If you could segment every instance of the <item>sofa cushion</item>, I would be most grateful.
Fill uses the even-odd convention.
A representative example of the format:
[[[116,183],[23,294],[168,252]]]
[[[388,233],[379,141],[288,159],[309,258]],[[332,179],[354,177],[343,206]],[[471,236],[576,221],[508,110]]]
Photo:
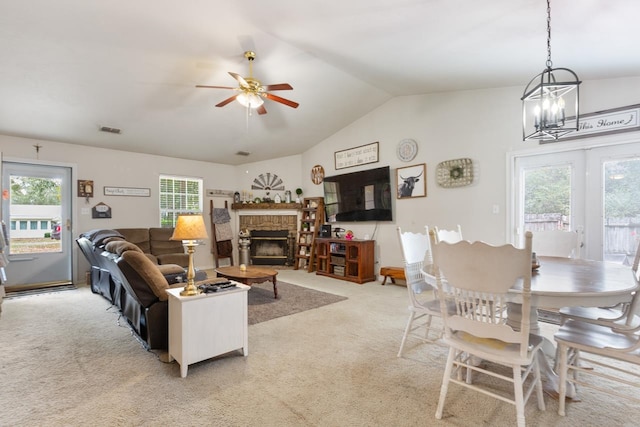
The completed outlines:
[[[122,256],[124,252],[129,251],[133,251],[137,252],[142,253],[142,250],[136,245],[130,242],[123,240],[113,240],[105,245],[105,249],[110,252],[117,254],[118,256]]]
[[[94,229],[81,234],[80,237],[84,237],[91,241],[94,246],[100,246],[106,243],[106,239],[109,239],[115,237],[124,238],[117,230],[105,229]]]
[[[170,254],[163,254],[157,256],[157,263],[162,265],[163,264],[176,264],[184,267],[185,269],[188,265],[189,258],[188,254],[176,253],[172,253]]]
[[[158,265],[157,267],[161,273],[165,276],[171,274],[185,274],[185,269],[179,265],[175,264],[165,264],[161,265]]]
[[[102,244],[106,245],[108,243],[112,241],[121,241],[126,240],[122,237],[114,236],[113,237],[109,237],[103,240],[102,239]]]
[[[145,253],[152,253],[150,248],[149,237],[149,228],[122,228],[120,229],[116,229],[127,241],[135,244]]]
[[[185,252],[182,241],[174,241],[170,240],[174,230],[173,228],[149,228],[149,241],[151,249],[150,252],[157,256],[165,254],[173,254],[177,253],[182,254]]]
[[[159,269],[157,265],[153,264],[143,253],[134,251],[127,251],[122,254],[122,259],[133,268],[144,281],[160,301],[166,301],[168,298],[166,291],[169,287],[169,284]],[[131,286],[136,286],[130,282]]]

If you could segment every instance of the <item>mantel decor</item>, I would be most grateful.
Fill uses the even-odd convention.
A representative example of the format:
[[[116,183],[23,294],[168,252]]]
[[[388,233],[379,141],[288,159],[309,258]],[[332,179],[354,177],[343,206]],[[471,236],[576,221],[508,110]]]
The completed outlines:
[[[573,133],[568,136],[561,138],[561,140],[570,140],[596,136],[606,135],[640,130],[640,103],[628,106],[599,111],[593,113],[581,114],[580,119],[579,128],[578,132]],[[551,141],[540,141],[543,142],[553,142]]]
[[[110,187],[104,186],[104,196],[121,196],[144,197],[150,197],[150,188],[144,188],[122,187]]]
[[[335,166],[336,170],[363,165],[365,164],[374,163],[379,161],[379,145],[378,141],[373,143],[348,149],[334,152]]]
[[[240,210],[244,209],[249,210],[288,210],[298,210],[302,209],[302,203],[234,203],[230,206],[232,210]]]

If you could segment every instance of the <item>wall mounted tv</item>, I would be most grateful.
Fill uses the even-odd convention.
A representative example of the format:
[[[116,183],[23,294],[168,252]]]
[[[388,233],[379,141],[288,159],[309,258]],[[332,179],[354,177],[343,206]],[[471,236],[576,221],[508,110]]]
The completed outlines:
[[[392,191],[389,166],[328,177],[323,180],[326,222],[385,221],[392,221]]]

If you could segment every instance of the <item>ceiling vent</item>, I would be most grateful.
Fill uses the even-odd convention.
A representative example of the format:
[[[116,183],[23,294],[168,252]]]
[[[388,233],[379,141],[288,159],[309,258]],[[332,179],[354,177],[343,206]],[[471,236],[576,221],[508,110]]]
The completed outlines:
[[[110,133],[116,134],[120,134],[122,130],[117,128],[105,126],[101,126],[100,129],[100,131]]]
[[[245,151],[239,151],[235,153],[237,154],[235,155],[244,156],[248,156],[252,153]]]

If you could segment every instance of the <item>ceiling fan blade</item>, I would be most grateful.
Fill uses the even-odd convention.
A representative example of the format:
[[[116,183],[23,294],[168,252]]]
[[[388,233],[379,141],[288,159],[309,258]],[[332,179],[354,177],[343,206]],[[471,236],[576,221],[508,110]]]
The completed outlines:
[[[264,85],[263,87],[265,91],[282,90],[293,90],[292,86],[287,83],[280,83],[282,84],[278,84]]]
[[[256,110],[260,116],[267,113],[266,108],[265,109],[264,105],[260,105]]]
[[[236,73],[230,72],[229,73],[230,75],[239,82],[241,86],[246,88],[250,87],[250,86],[246,80],[243,77]]]
[[[268,93],[266,93],[263,95],[267,98],[272,100],[283,104],[289,106],[293,108],[298,108],[299,104],[293,101]]]
[[[231,97],[226,99],[221,102],[217,104],[216,103],[216,107],[222,107],[226,105],[235,100],[238,95],[235,95]]]
[[[196,85],[196,88],[208,88],[225,89],[236,89],[236,88],[224,86],[218,86],[200,85]]]

